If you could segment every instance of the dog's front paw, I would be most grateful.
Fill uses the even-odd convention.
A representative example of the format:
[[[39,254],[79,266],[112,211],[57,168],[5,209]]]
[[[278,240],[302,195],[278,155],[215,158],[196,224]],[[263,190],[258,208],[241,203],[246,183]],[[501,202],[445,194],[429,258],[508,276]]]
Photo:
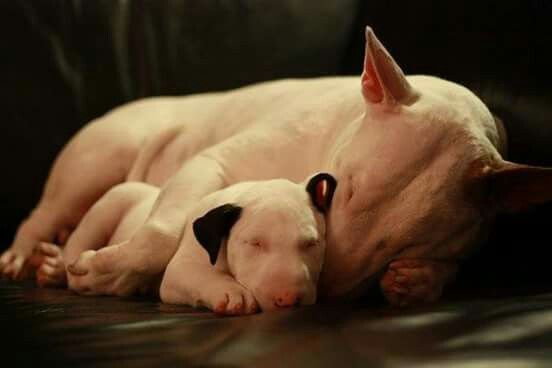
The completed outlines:
[[[37,261],[33,258],[32,249],[29,251],[25,249],[20,249],[13,247],[3,252],[0,256],[0,278],[3,278],[13,280],[25,280],[33,278],[35,274]]]
[[[65,287],[67,281],[65,268],[62,251],[57,245],[44,242],[42,242],[35,247],[34,253],[35,257],[39,258],[40,260],[36,274],[36,282],[39,287]]]
[[[215,313],[225,315],[244,315],[256,313],[258,310],[258,306],[256,300],[251,292],[238,284],[230,284],[230,283],[221,288],[208,296],[207,304]]]
[[[428,260],[408,259],[402,259],[391,262],[380,282],[381,289],[389,303],[394,306],[408,306],[436,301],[440,298],[444,286],[452,277],[456,273],[457,267],[455,264]]]

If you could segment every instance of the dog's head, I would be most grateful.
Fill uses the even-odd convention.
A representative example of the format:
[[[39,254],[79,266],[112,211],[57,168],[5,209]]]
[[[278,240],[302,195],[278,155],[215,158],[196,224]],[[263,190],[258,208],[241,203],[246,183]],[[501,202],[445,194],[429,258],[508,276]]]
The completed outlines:
[[[480,239],[496,211],[520,209],[530,204],[552,199],[552,170],[518,165],[504,161],[500,153],[504,148],[504,135],[489,110],[479,98],[465,87],[436,77],[426,76],[406,77],[371,29],[366,29],[366,53],[359,94],[365,103],[365,114],[346,129],[351,129],[334,158],[331,169],[340,182],[328,218],[328,258],[321,279],[322,289],[333,295],[346,293],[368,277],[378,272],[391,260],[402,257],[429,257],[441,259],[462,257]]]

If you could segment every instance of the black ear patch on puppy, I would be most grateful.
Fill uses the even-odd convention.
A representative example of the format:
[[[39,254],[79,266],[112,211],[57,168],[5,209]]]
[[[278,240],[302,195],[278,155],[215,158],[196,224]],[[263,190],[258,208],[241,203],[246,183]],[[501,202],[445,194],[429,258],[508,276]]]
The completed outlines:
[[[331,175],[327,173],[320,173],[313,176],[309,181],[306,187],[306,189],[310,196],[313,203],[318,210],[324,213],[330,208],[333,197],[337,184],[336,179]]]
[[[197,240],[204,248],[208,252],[210,261],[213,266],[216,262],[217,258],[223,239],[228,237],[232,226],[236,223],[240,216],[242,208],[233,204],[225,204],[211,210],[202,217],[195,220],[193,224],[193,231]]]

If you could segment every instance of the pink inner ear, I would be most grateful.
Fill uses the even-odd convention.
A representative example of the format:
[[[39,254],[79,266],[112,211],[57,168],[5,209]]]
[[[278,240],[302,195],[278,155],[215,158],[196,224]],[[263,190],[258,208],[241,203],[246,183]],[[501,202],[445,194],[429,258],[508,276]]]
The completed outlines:
[[[371,60],[365,63],[364,71],[363,71],[361,83],[362,83],[362,91],[365,98],[369,101],[373,103],[378,103],[382,101],[384,96],[383,89],[377,75],[373,64]]]
[[[362,91],[366,102],[374,104],[385,103],[391,105],[401,104],[405,105],[409,105],[413,103],[417,100],[418,95],[410,85],[402,71],[385,48],[377,38],[371,28],[367,27],[366,32],[366,46],[364,66],[361,80],[362,86]]]
[[[322,180],[317,184],[316,189],[316,201],[318,206],[322,208],[326,208],[326,199],[327,195],[328,187],[326,180]]]

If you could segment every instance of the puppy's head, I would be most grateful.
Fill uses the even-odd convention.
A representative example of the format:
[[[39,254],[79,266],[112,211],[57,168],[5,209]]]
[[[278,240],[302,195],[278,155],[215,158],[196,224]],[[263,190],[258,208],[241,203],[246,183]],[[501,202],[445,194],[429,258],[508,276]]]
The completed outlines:
[[[325,251],[325,230],[324,213],[329,209],[336,185],[335,179],[330,174],[320,173],[307,179],[304,183],[298,184],[282,179],[265,181],[247,185],[234,202],[224,204],[212,209],[192,223],[194,234],[200,245],[207,249],[212,265],[219,261],[226,262],[227,270],[239,283],[252,292],[260,306],[265,311],[294,306],[312,304],[316,301],[316,291]],[[225,260],[217,260],[223,255],[227,256]]]

